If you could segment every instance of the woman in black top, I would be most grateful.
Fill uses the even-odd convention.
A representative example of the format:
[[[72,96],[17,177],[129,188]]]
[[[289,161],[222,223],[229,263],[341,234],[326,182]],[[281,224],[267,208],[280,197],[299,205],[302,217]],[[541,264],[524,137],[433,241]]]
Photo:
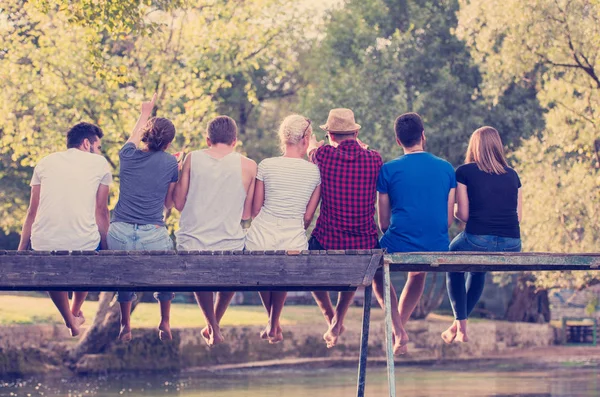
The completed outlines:
[[[468,146],[465,163],[456,170],[457,187],[455,217],[466,224],[466,228],[450,243],[450,251],[517,252],[521,251],[520,229],[519,225],[522,214],[521,184],[517,173],[509,167],[504,156],[503,146],[498,132],[493,127],[482,127],[474,132]],[[467,319],[481,296],[485,281],[485,272],[468,272],[465,282],[465,272],[449,272],[447,276],[447,288],[456,321],[441,336],[446,343],[451,343],[455,340],[461,342],[468,342],[467,329]]]

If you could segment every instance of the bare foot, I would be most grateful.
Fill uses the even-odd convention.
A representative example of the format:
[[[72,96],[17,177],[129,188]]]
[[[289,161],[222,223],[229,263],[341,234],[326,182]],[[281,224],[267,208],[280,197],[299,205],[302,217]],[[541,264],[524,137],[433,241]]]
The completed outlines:
[[[407,353],[408,351],[408,345],[409,339],[408,335],[404,329],[403,327],[399,332],[399,337],[395,335],[393,336],[394,338],[394,342],[393,351],[394,355],[402,355]]]
[[[205,342],[208,346],[211,346],[210,341],[210,334],[209,327],[207,326],[203,328],[201,332],[201,335]]]
[[[80,327],[85,323],[85,319],[82,313],[80,311],[80,316],[73,316],[73,321],[71,322],[71,326],[69,327],[71,336],[74,337],[79,335],[80,333]]]
[[[161,321],[158,328],[159,332],[159,339],[162,341],[170,341],[173,339],[169,323]]]
[[[446,344],[451,344],[455,339],[457,335],[457,329],[455,325],[454,324],[446,330],[441,334],[441,337]]]
[[[323,339],[324,339],[327,345],[327,348],[331,348],[335,346],[339,337],[343,332],[344,328],[343,325],[338,325],[337,323],[332,325],[331,325],[327,332],[323,335]]]
[[[118,339],[122,342],[127,343],[131,341],[132,339],[132,334],[130,326],[122,326],[119,334]]]
[[[271,328],[268,333],[268,337],[270,345],[271,344],[276,344],[283,341],[283,332],[281,326],[276,326],[278,327]]]
[[[213,329],[209,329],[209,336],[210,334],[209,342],[209,346],[211,347],[218,344],[223,343],[225,339],[221,333],[219,328],[216,329],[212,328]]]
[[[260,332],[260,339],[265,340],[265,341],[269,340],[268,331],[268,325],[265,329]]]
[[[469,338],[466,332],[467,331],[457,330],[456,337],[456,339],[455,340],[462,343],[466,343],[469,342]]]

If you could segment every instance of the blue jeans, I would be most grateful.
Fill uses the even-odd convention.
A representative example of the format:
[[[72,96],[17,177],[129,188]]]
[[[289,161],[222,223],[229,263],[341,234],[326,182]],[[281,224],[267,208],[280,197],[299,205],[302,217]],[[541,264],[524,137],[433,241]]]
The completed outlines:
[[[174,244],[165,227],[151,224],[147,225],[135,224],[131,224],[123,222],[114,222],[110,224],[107,236],[107,241],[109,250],[138,250],[151,251],[174,250]],[[129,302],[134,300],[136,296],[134,292],[126,291],[117,291],[117,302]],[[158,292],[153,295],[159,301],[169,301],[173,299],[175,293],[169,292]]]
[[[468,318],[481,296],[484,288],[486,272],[468,272],[465,283],[465,272],[449,272],[447,275],[447,288],[450,301],[456,320],[464,320]],[[521,252],[521,240],[518,238],[512,238],[487,235],[475,235],[462,232],[450,243],[450,251],[493,252]]]

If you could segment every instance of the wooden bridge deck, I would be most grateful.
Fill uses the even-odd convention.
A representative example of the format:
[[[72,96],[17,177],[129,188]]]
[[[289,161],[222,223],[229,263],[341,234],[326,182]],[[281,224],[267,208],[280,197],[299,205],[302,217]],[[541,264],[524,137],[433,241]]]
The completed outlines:
[[[269,290],[353,290],[358,287],[370,285],[375,273],[382,263],[383,250],[349,250],[345,251],[138,251],[58,251],[54,252],[34,251],[0,251],[0,290],[65,290],[110,291],[123,289],[136,291]]]
[[[395,397],[394,360],[392,354],[390,288],[390,271],[462,272],[467,271],[559,271],[600,270],[600,254],[501,253],[464,252],[412,253],[384,255],[383,250],[349,250],[344,251],[151,251],[59,251],[55,252],[29,251],[0,251],[0,290],[95,290],[112,291],[121,289],[137,291],[264,290],[353,290],[364,285],[365,292],[357,389],[357,396],[364,397],[372,289],[371,284],[376,271],[380,269],[384,272],[386,344],[388,368],[389,395]]]

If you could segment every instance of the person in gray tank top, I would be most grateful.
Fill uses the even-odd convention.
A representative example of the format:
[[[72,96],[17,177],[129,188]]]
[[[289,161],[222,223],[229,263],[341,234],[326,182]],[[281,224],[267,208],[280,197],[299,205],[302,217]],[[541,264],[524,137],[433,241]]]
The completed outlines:
[[[207,141],[208,149],[191,152],[184,161],[180,179],[175,189],[173,197],[175,206],[181,213],[179,229],[176,234],[178,250],[243,250],[245,243],[245,236],[241,222],[250,219],[257,166],[255,162],[234,151],[237,141],[237,126],[234,120],[226,116],[220,116],[207,123]],[[219,324],[235,292],[219,292],[215,303],[212,291],[203,291],[194,293],[198,303],[205,317],[207,325],[202,331],[202,336],[209,346],[221,343],[224,339],[220,331]]]

